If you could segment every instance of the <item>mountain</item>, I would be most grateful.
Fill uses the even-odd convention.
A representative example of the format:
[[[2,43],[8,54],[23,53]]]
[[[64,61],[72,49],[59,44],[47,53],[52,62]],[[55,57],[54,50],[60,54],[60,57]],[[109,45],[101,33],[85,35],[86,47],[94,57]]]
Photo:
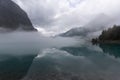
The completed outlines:
[[[103,30],[105,27],[106,26],[110,23],[112,19],[108,16],[104,14],[100,14],[98,15],[91,21],[87,24],[82,27],[76,28],[74,28],[64,33],[60,34],[60,36],[67,37],[81,36],[86,36],[90,34],[91,33],[97,32]]]
[[[13,31],[19,29],[17,30],[30,31],[37,31],[33,26],[29,18],[28,17],[28,16],[25,11],[24,11],[15,3],[11,0],[0,0],[0,31],[7,31],[8,30]]]
[[[81,36],[86,35],[86,33],[85,28],[81,27],[77,27],[79,28],[73,28],[68,31],[64,33],[60,34],[60,36],[65,37],[69,37],[79,36],[83,35]]]

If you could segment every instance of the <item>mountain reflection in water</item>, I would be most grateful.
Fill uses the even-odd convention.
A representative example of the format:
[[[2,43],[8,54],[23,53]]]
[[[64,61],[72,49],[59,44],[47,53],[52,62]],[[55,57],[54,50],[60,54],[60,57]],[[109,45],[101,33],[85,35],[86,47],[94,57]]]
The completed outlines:
[[[113,56],[117,58],[120,58],[120,44],[100,44],[99,47],[100,45],[100,49],[101,47],[104,53],[108,53],[108,54]]]
[[[69,46],[57,48],[46,48],[41,50],[35,49],[34,50],[28,47],[25,49],[24,50],[22,49],[22,52],[25,52],[21,55],[7,54],[7,53],[5,54],[4,50],[1,49],[0,60],[0,80],[119,80],[120,78],[120,58],[119,60],[120,54],[120,45],[114,44],[100,44],[97,46],[95,45]],[[16,47],[14,47],[14,53],[17,53],[21,52],[21,49],[19,49]],[[9,49],[9,51],[8,53],[13,53]]]
[[[54,49],[46,49],[42,52],[34,59],[32,64],[29,70],[27,75],[26,76],[23,80],[119,80],[120,76],[120,69],[119,71],[120,64],[120,60],[113,56],[108,54],[106,54],[110,52],[109,51],[106,53],[101,50],[100,49],[98,46],[94,46],[93,48],[85,46],[81,47],[65,47],[58,49],[52,48]],[[114,45],[112,49],[112,46],[110,50],[112,50],[113,48],[113,53],[114,55],[114,47],[115,47]],[[107,47],[101,48],[102,49],[106,50]],[[93,49],[94,48],[96,49]],[[116,53],[116,50],[115,51]]]

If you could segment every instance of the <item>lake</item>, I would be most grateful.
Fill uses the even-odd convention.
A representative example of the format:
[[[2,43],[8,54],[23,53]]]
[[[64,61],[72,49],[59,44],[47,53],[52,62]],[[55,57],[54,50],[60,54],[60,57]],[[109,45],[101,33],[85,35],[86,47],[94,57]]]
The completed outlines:
[[[25,34],[18,33],[14,34],[8,34],[0,35],[1,39],[0,40],[0,80],[120,80],[120,45],[118,44],[103,44],[93,45],[89,42],[85,41],[82,39],[62,38],[45,38],[41,36],[39,37],[32,34]]]

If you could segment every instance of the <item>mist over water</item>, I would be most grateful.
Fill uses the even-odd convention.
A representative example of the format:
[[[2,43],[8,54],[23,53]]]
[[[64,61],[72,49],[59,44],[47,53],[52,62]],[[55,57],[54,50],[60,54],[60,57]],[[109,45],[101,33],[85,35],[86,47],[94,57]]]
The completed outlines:
[[[31,79],[32,80],[36,79],[41,80],[39,79],[46,80],[82,80],[115,80],[113,79],[119,80],[120,70],[119,72],[120,63],[120,59],[115,57],[114,58],[114,54],[115,50],[113,50],[113,54],[109,54],[109,50],[107,50],[107,46],[106,48],[104,48],[97,46],[91,46],[86,45],[82,46],[76,46],[78,47],[73,46],[57,48],[53,48],[45,49],[36,56],[38,57],[35,57],[31,66],[27,74],[28,75],[24,77],[23,80],[27,80]],[[102,50],[104,49],[108,51],[108,52],[107,53]],[[111,49],[112,49],[117,45],[113,45],[115,46],[110,48]],[[117,49],[120,48],[120,47],[117,47]],[[102,45],[100,46],[104,46],[106,45]],[[119,53],[119,52],[120,51],[116,52]]]
[[[104,43],[106,44],[101,44],[101,43],[93,45],[90,40],[94,42],[104,42],[104,37],[106,37],[105,42],[111,38],[110,42],[117,41],[118,37],[117,32],[119,33],[119,30],[115,29],[120,23],[120,9],[119,11],[120,4],[120,0],[0,0],[0,58],[0,80],[120,80],[120,44],[116,44],[110,43],[111,44]],[[104,34],[100,36],[100,40],[96,39],[101,33]],[[113,35],[114,38],[111,37],[107,34]],[[22,30],[27,31],[31,31],[29,32],[22,32]],[[113,30],[114,35],[112,32],[112,28],[110,27],[114,27]],[[35,30],[36,32],[30,32]],[[46,36],[52,36],[50,37],[44,37]],[[65,37],[59,37],[63,35]],[[106,32],[108,28],[108,33]],[[103,41],[102,39],[103,36]]]
[[[0,79],[3,80],[119,80],[120,70],[119,71],[120,63],[120,54],[119,56],[120,50],[120,45],[112,44],[111,45],[105,44],[93,45],[88,41],[82,38],[73,38],[53,37],[45,37],[40,34],[41,33],[31,32],[12,32],[14,33],[4,34],[0,34]]]
[[[32,32],[12,32],[14,33],[4,34],[0,34],[0,39],[1,37],[0,42],[0,46],[1,44],[0,49],[0,50],[7,53],[8,51],[8,53],[11,52],[11,54],[15,53],[15,55],[21,54],[25,54],[22,52],[27,52],[27,49],[30,53],[30,51],[34,51],[36,48],[36,50],[40,50],[45,48],[49,48],[52,47],[50,48],[54,47],[52,48],[57,47],[68,46],[76,44],[77,40],[70,38],[55,37],[51,38],[53,37],[45,37],[40,34],[41,33],[34,32],[30,33]],[[34,54],[33,52],[32,54]]]

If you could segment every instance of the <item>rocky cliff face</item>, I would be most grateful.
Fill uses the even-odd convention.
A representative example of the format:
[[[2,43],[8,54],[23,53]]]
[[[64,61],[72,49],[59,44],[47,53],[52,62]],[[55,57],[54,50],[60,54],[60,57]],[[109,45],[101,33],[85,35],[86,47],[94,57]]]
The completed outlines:
[[[0,0],[0,31],[3,30],[13,30],[11,31],[15,30],[20,29],[18,30],[31,31],[37,31],[33,26],[30,20],[27,15],[17,4],[10,0]]]

